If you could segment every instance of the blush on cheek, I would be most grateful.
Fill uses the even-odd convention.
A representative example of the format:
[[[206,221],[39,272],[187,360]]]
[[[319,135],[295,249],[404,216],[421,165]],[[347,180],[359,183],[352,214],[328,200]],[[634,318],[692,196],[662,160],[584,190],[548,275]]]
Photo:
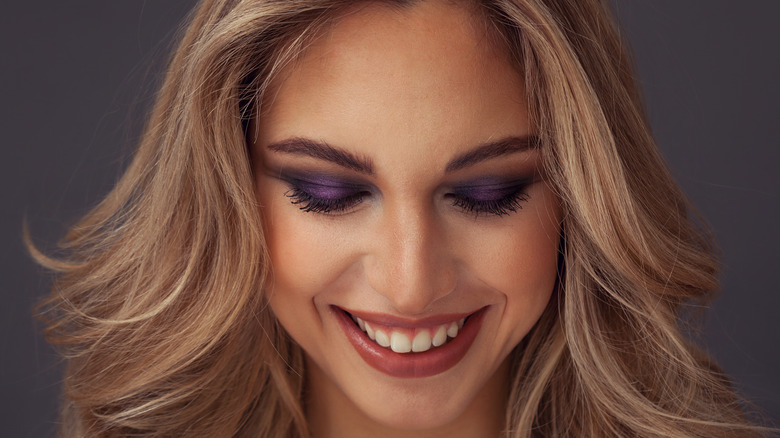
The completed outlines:
[[[322,245],[317,240],[323,236],[318,236],[317,233],[307,232],[306,223],[300,224],[294,214],[285,216],[280,214],[273,221],[274,225],[267,234],[268,249],[271,256],[271,272],[276,285],[287,290],[291,289],[297,293],[304,293],[308,291],[315,291],[329,258],[325,254],[321,254]]]
[[[271,276],[276,289],[289,291],[303,298],[311,298],[327,289],[331,283],[339,278],[349,260],[344,251],[350,249],[354,250],[350,244],[350,228],[338,220],[324,220],[315,213],[301,211],[285,197],[277,195],[276,199],[269,199],[264,219],[267,245],[270,256]]]

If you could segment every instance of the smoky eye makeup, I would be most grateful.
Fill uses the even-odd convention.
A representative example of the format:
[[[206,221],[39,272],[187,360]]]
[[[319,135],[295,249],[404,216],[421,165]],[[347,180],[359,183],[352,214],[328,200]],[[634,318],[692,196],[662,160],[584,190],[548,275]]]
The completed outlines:
[[[336,215],[348,212],[356,208],[367,199],[379,193],[379,189],[371,183],[347,176],[332,173],[284,168],[276,171],[271,174],[289,187],[284,193],[291,203],[303,212],[327,215]],[[487,176],[446,184],[443,188],[443,198],[450,201],[452,206],[464,213],[476,216],[504,216],[518,211],[529,198],[527,190],[535,181],[535,177]]]
[[[444,197],[451,200],[453,205],[460,208],[466,212],[477,216],[482,215],[504,216],[522,209],[522,204],[530,199],[527,191],[528,187],[534,182],[534,178],[513,178],[507,179],[492,177],[486,177],[454,185]]]
[[[345,212],[362,203],[365,198],[370,196],[374,190],[372,185],[333,175],[316,173],[282,172],[276,176],[290,187],[284,194],[295,205],[302,211],[327,214],[333,214]]]

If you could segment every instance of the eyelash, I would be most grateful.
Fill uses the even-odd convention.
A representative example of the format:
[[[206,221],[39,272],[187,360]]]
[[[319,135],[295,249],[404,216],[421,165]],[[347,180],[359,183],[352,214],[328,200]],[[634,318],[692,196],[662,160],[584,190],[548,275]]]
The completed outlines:
[[[344,212],[361,203],[364,197],[370,194],[364,190],[341,198],[333,199],[320,198],[313,195],[296,186],[292,186],[292,188],[284,195],[290,198],[293,205],[298,205],[300,210],[306,212],[310,212],[324,214],[335,214]]]
[[[451,198],[453,206],[461,208],[464,212],[487,216],[499,216],[508,215],[522,209],[522,203],[528,201],[529,197],[524,190],[526,186],[518,186],[508,194],[498,199],[481,201],[461,194],[447,194],[446,197]],[[294,185],[284,195],[290,198],[293,205],[299,206],[300,211],[323,214],[336,214],[343,213],[361,203],[366,196],[371,194],[365,190],[341,198],[331,199],[317,197]]]
[[[516,190],[498,199],[485,201],[477,200],[466,196],[454,194],[447,195],[453,199],[453,205],[462,209],[466,212],[475,214],[475,216],[486,215],[501,216],[510,214],[522,209],[522,203],[527,202],[529,198],[528,194],[523,191],[523,187],[518,187]]]

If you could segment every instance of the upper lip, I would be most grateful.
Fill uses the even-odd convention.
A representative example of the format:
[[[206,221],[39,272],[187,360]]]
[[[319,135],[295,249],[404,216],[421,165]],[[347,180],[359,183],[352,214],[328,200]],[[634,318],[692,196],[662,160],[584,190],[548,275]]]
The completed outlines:
[[[471,312],[438,314],[422,318],[408,318],[382,313],[367,312],[358,310],[352,310],[335,306],[334,307],[370,323],[375,323],[381,325],[406,328],[412,328],[441,325],[465,318],[477,312],[482,309],[477,309]]]

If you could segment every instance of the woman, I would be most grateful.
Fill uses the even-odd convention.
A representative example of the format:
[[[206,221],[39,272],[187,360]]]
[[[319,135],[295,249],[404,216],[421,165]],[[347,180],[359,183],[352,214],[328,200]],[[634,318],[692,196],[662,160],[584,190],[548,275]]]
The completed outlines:
[[[287,436],[750,436],[757,433],[745,420],[725,377],[681,332],[689,304],[706,301],[717,282],[708,238],[691,223],[687,204],[658,157],[641,110],[629,64],[605,6],[599,2],[449,2],[429,0],[372,2],[322,1],[206,1],[201,4],[177,52],[137,155],[116,189],[68,235],[69,261],[43,260],[63,272],[45,308],[52,342],[62,345],[68,358],[64,435]]]

